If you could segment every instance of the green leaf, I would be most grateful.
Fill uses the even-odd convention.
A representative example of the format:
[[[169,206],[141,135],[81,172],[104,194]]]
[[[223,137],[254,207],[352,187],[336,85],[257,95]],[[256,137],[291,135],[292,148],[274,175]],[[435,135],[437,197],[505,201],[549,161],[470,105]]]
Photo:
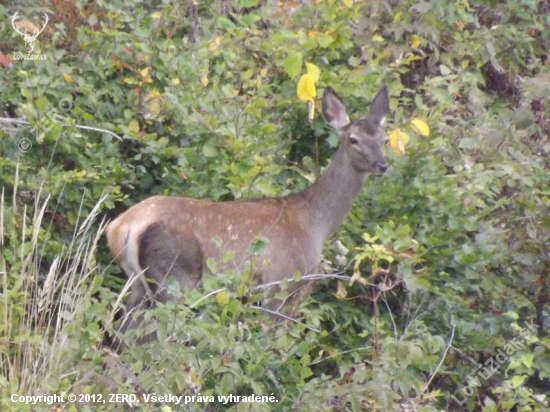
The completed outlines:
[[[257,5],[259,1],[260,0],[241,0],[240,2],[240,6],[244,8],[253,7]]]
[[[327,48],[334,42],[334,38],[332,36],[328,35],[322,35],[316,38],[318,42],[320,47],[325,48]]]
[[[231,299],[227,307],[228,312],[232,313],[233,314],[238,314],[242,309],[242,303],[240,300],[236,299]]]
[[[440,67],[440,71],[441,75],[445,76],[451,74],[451,70],[445,65],[441,64]]]
[[[218,24],[220,28],[221,29],[228,30],[233,29],[236,27],[235,24],[225,17],[224,18],[223,16],[218,18]]]
[[[265,249],[269,243],[268,239],[264,237],[255,238],[252,242],[249,250],[251,254],[257,255],[262,253],[266,250]]]
[[[513,387],[513,388],[517,388],[521,385],[522,385],[525,380],[526,380],[527,376],[523,375],[516,375],[518,376],[514,376],[511,380]]]
[[[305,379],[313,375],[312,369],[306,366],[307,367],[303,367],[300,372],[300,375],[302,379]]]
[[[218,292],[216,296],[216,300],[218,304],[218,305],[222,306],[222,307],[227,305],[229,303],[230,297],[227,291],[223,290],[219,292]]]
[[[137,120],[135,119],[133,119],[129,122],[128,127],[129,131],[130,131],[137,134],[139,131],[139,124]]]
[[[90,26],[94,26],[98,23],[98,19],[96,15],[94,14],[92,14],[88,19],[88,23]]]
[[[532,353],[529,353],[522,355],[520,359],[523,364],[528,368],[530,369],[532,366],[534,358],[534,354]]]
[[[205,157],[209,158],[218,156],[218,151],[216,147],[211,145],[210,145],[207,144],[202,147],[202,153]]]
[[[303,57],[302,53],[298,52],[290,55],[285,59],[284,65],[284,69],[291,79],[295,78],[301,71],[303,62]]]
[[[20,91],[22,96],[29,100],[32,100],[32,91],[31,93],[30,89],[25,88],[21,88]]]

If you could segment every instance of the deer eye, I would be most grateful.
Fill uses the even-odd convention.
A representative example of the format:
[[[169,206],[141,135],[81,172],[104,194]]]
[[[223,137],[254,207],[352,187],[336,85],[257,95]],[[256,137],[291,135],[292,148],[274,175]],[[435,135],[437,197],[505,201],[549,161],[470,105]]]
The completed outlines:
[[[358,139],[354,137],[350,137],[350,139],[349,140],[352,145],[354,145],[358,144]]]

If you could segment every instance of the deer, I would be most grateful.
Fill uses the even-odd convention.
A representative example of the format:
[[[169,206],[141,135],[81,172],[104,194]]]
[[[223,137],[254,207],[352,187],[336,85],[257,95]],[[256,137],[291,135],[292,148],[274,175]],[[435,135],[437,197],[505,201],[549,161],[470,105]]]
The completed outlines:
[[[389,167],[382,153],[389,139],[383,128],[385,119],[390,110],[387,86],[383,86],[371,102],[369,114],[352,122],[343,102],[330,86],[325,89],[322,100],[323,117],[339,136],[339,145],[331,163],[317,181],[302,191],[289,196],[220,202],[182,197],[154,196],[146,199],[128,209],[108,225],[106,232],[109,249],[115,261],[133,282],[126,306],[127,314],[145,302],[164,302],[168,301],[167,282],[170,276],[177,280],[182,290],[196,288],[205,274],[217,275],[209,272],[207,264],[209,258],[218,261],[220,271],[235,269],[237,274],[246,268],[247,262],[256,282],[263,285],[276,284],[297,274],[306,275],[314,272],[319,264],[324,243],[334,234],[349,213],[369,174],[383,175]],[[266,245],[260,256],[256,256],[251,266],[250,246],[258,238],[266,239]],[[221,258],[219,243],[233,254],[233,259],[225,263]],[[278,311],[284,303],[275,299],[267,302],[266,307]],[[118,331],[123,333],[130,328],[138,326],[138,320],[125,323]],[[292,293],[297,286],[288,287],[287,293]]]
[[[26,29],[24,33],[19,30],[19,24],[17,24],[18,15],[19,11],[17,11],[13,16],[11,21],[13,29],[22,37],[26,44],[26,53],[31,54],[34,48],[35,42],[38,36],[45,28],[49,20],[49,16],[44,12],[44,20],[42,28],[39,30],[36,28],[34,28],[34,33],[31,35],[28,34]]]

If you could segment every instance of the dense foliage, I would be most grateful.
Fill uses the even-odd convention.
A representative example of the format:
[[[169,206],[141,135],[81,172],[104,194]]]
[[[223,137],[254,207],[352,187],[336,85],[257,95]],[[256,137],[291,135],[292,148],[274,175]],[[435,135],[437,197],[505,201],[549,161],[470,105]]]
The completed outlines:
[[[547,411],[550,380],[549,302],[550,298],[550,5],[544,0],[397,1],[369,2],[348,0],[284,1],[84,1],[44,0],[38,3],[21,1],[17,7],[0,6],[0,369],[1,410],[52,410],[50,404],[26,405],[12,402],[11,395],[79,394],[133,394],[137,398],[102,404],[89,397],[58,405],[69,410],[230,410]],[[114,353],[108,349],[123,302],[125,280],[106,251],[103,222],[150,195],[165,194],[224,200],[286,195],[304,189],[327,165],[337,143],[316,107],[313,122],[308,121],[308,104],[297,97],[297,86],[309,62],[320,68],[316,94],[331,85],[357,113],[364,114],[371,98],[384,83],[390,88],[392,112],[387,127],[411,137],[402,154],[388,150],[389,173],[369,179],[350,216],[325,251],[324,271],[332,275],[315,282],[287,319],[272,320],[256,304],[263,291],[252,284],[233,285],[223,274],[205,281],[202,288],[146,314],[153,320],[142,333],[157,332],[158,342]],[[34,54],[46,56],[40,60],[18,60],[26,45],[10,24],[15,10],[39,27],[44,11],[51,19],[36,41]],[[220,402],[217,395],[274,395],[276,403]],[[185,406],[144,397],[153,393],[195,397]],[[423,119],[430,127],[430,136],[422,136],[410,119]]]

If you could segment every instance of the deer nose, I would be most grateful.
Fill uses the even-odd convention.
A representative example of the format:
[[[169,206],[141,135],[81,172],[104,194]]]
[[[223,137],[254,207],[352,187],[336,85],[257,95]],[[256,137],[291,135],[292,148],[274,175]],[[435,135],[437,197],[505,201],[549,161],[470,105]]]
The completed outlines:
[[[388,164],[386,162],[378,164],[378,169],[380,173],[384,173],[386,172],[388,168]]]

